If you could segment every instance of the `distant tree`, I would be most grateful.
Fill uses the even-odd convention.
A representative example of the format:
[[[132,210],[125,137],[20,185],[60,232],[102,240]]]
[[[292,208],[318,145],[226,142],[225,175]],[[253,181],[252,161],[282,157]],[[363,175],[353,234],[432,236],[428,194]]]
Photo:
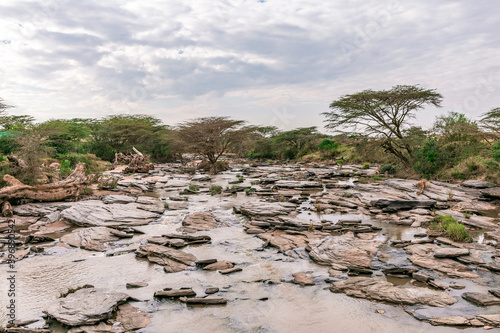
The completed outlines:
[[[406,165],[410,165],[408,157],[412,152],[412,147],[404,140],[404,129],[409,126],[409,118],[415,117],[415,112],[427,105],[441,106],[442,96],[433,89],[426,89],[409,85],[398,85],[389,90],[376,91],[372,90],[367,90],[354,94],[342,96],[330,104],[332,111],[323,113],[326,118],[327,128],[337,131],[378,137],[382,139],[381,143],[385,150],[394,155]]]
[[[306,127],[304,128],[298,128],[293,130],[282,132],[275,136],[274,140],[277,145],[279,150],[283,151],[285,158],[292,159],[300,157],[310,152],[318,149],[318,140],[326,136],[318,132],[316,127]]]
[[[4,113],[8,108],[12,108],[12,106],[2,103],[4,102],[4,99],[0,98],[0,115]]]
[[[0,117],[0,126],[4,129],[2,130],[11,131],[22,131],[31,126],[34,124],[35,118],[29,115],[13,115],[9,116],[4,116]]]
[[[437,117],[434,125],[433,130],[436,134],[440,136],[441,140],[449,142],[454,141],[477,140],[480,133],[479,127],[476,122],[468,118],[463,114],[455,112],[451,112],[446,115],[441,116]]]
[[[482,127],[489,132],[496,133],[494,134],[500,133],[500,108],[494,108],[480,116],[482,117],[479,122]]]
[[[179,125],[177,129],[177,138],[185,151],[199,154],[207,158],[213,166],[223,154],[240,142],[251,137],[255,131],[255,127],[245,126],[245,122],[240,120],[235,120],[225,117],[213,116],[215,117],[208,117],[200,118],[185,122]]]

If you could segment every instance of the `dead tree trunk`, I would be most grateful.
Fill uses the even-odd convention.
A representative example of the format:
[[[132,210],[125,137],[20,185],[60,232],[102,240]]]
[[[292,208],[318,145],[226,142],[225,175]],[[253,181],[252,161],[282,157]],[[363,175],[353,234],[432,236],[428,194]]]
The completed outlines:
[[[142,153],[134,147],[132,149],[135,154],[126,155],[122,153],[115,154],[115,167],[118,162],[124,163],[129,165],[124,169],[123,173],[147,173],[151,170],[154,170],[154,165],[148,161],[151,156],[142,154]]]
[[[13,176],[7,174],[3,176],[3,181],[11,185],[0,189],[0,202],[4,202],[2,206],[3,212],[8,213],[4,208],[10,206],[5,203],[12,199],[29,199],[37,201],[58,201],[69,198],[79,196],[83,188],[93,180],[94,175],[85,175],[85,163],[78,163],[74,171],[66,179],[53,183],[32,186],[24,184]]]

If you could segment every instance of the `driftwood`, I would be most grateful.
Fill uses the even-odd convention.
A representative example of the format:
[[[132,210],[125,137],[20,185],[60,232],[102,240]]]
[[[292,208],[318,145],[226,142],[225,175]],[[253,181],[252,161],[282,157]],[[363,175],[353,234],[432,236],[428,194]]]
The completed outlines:
[[[94,175],[85,175],[85,163],[78,163],[74,171],[66,179],[53,183],[32,186],[24,184],[13,176],[7,174],[3,176],[3,181],[11,185],[0,189],[0,202],[2,202],[2,213],[7,214],[9,213],[8,208],[11,207],[8,201],[12,199],[29,199],[37,201],[59,201],[73,197],[78,197],[83,188],[93,180]]]
[[[143,155],[140,151],[133,147],[134,154],[127,155],[122,153],[115,154],[115,159],[114,164],[116,168],[118,161],[127,165],[123,172],[126,173],[147,173],[151,170],[154,170],[154,165],[148,161],[151,155]]]

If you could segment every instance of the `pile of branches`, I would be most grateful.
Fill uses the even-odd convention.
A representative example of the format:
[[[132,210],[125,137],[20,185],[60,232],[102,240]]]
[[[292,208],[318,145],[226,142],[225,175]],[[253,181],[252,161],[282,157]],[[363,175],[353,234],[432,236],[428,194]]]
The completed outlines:
[[[135,152],[130,154],[116,153],[115,156],[114,166],[116,167],[119,163],[127,164],[127,166],[123,172],[126,173],[147,173],[151,170],[154,170],[154,164],[149,162],[150,155],[144,155],[134,147],[131,149]]]

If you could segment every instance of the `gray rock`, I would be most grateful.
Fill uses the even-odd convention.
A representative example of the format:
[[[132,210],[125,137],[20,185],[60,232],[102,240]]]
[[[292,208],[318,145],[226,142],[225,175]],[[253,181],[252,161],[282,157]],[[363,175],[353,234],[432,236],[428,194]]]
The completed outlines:
[[[456,258],[456,257],[469,255],[470,251],[468,249],[458,248],[439,248],[435,250],[434,251],[434,256],[437,258]]]
[[[438,325],[457,326],[471,326],[471,321],[468,319],[464,317],[460,316],[446,316],[444,317],[433,317],[429,322],[433,325]]]
[[[253,217],[254,216],[262,217],[263,216],[268,216],[287,215],[291,212],[295,210],[296,206],[294,204],[284,203],[277,203],[259,202],[257,203],[249,203],[243,204],[240,208],[242,214]]]
[[[61,217],[74,224],[82,226],[111,226],[144,225],[156,220],[159,216],[158,214],[138,209],[137,204],[133,203],[127,204],[106,204],[97,200],[90,200],[78,202],[71,207],[62,211]]]
[[[47,315],[68,326],[77,326],[94,324],[102,320],[110,318],[117,306],[127,300],[130,297],[124,293],[120,293],[104,289],[88,288],[84,288],[70,294],[64,298],[58,299],[44,311]]]
[[[484,314],[480,315],[477,315],[476,318],[482,322],[490,326],[496,327],[500,327],[500,314]]]
[[[136,252],[136,257],[145,257],[151,262],[164,266],[164,271],[168,273],[177,272],[182,271],[196,261],[196,257],[194,255],[178,250],[159,245],[151,244],[147,244],[145,245],[141,245]]]
[[[148,286],[148,283],[140,282],[132,282],[130,283],[126,283],[126,288],[140,288]]]
[[[415,305],[419,304],[437,307],[443,307],[454,304],[458,301],[446,293],[441,291],[431,290],[427,288],[396,286],[389,282],[384,280],[364,277],[349,277],[348,279],[333,283],[330,289],[333,292],[342,292],[349,296],[399,304]]]
[[[209,175],[205,174],[200,174],[202,175],[197,175],[193,176],[192,181],[199,181],[197,182],[210,181],[211,179],[211,177]]]
[[[316,188],[320,188],[322,187],[321,183],[314,181],[294,181],[280,180],[275,182],[275,186],[278,188],[297,189]]]
[[[108,204],[124,204],[131,203],[136,201],[136,198],[131,196],[123,195],[104,195],[101,200],[105,203]]]
[[[482,189],[494,187],[494,185],[486,181],[482,180],[466,180],[461,183],[461,186],[478,189]]]
[[[116,231],[106,227],[90,227],[92,228],[80,229],[76,230],[69,234],[62,236],[60,240],[65,243],[75,247],[82,248],[93,251],[106,251],[112,248],[109,243],[117,240],[121,238]]]
[[[462,298],[463,298],[468,301],[481,306],[485,306],[496,305],[500,304],[500,298],[497,297],[491,294],[475,292],[466,292],[462,294]]]
[[[342,236],[328,236],[320,240],[315,241],[311,241],[307,249],[312,260],[322,265],[328,265],[335,264],[347,267],[358,267],[369,268],[373,257],[377,252],[380,245],[379,241],[357,239],[346,234]]]

